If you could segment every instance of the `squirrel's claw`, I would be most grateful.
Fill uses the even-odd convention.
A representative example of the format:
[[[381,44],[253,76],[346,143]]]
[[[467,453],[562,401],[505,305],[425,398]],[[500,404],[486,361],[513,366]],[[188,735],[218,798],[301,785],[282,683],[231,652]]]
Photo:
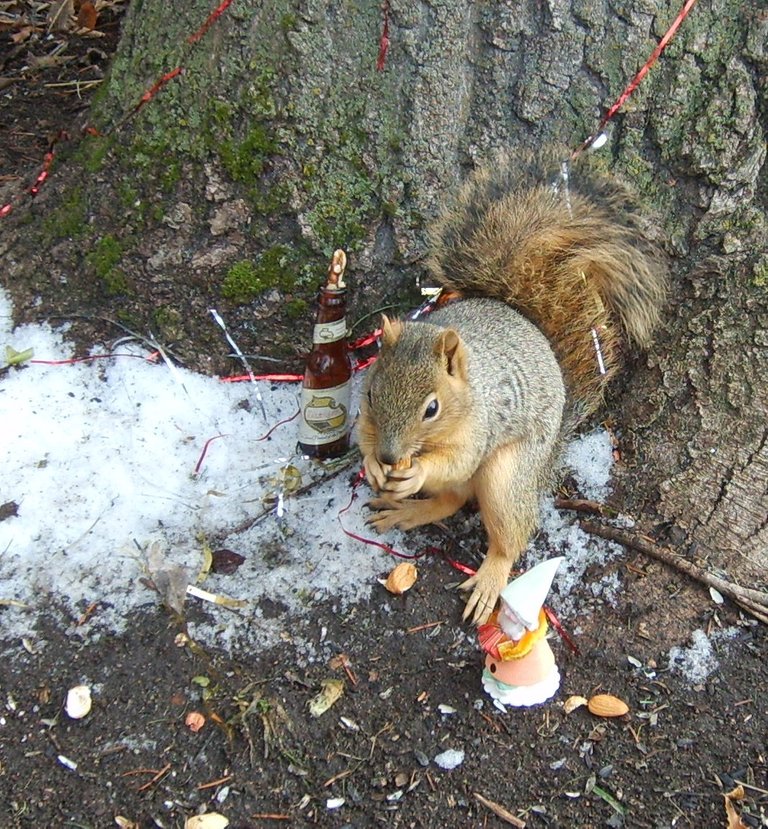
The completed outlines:
[[[395,528],[406,530],[410,529],[423,523],[420,517],[423,501],[396,498],[386,493],[383,497],[374,499],[368,502],[368,506],[379,511],[367,519],[366,523],[372,526],[379,533]]]
[[[481,565],[476,574],[459,585],[459,589],[466,590],[473,589],[469,597],[462,617],[465,621],[469,619],[476,625],[480,625],[486,622],[494,610],[500,594],[507,583],[510,569],[506,559],[500,562],[489,555]]]

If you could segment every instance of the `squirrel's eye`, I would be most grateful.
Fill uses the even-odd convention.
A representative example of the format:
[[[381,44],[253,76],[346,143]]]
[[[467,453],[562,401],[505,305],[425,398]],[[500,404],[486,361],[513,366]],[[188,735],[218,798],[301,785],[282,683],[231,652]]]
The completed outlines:
[[[431,400],[427,406],[424,413],[423,419],[426,420],[434,419],[437,415],[439,410],[439,403],[436,398]]]

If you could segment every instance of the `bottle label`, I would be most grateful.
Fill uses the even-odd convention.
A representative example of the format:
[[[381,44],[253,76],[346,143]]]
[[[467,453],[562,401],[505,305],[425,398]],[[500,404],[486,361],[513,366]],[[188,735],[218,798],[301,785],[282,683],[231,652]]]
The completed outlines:
[[[351,392],[351,379],[338,386],[321,389],[302,388],[300,406],[299,442],[310,446],[320,446],[332,443],[344,436],[348,429]]]
[[[347,333],[346,319],[344,318],[333,322],[315,323],[313,331],[313,344],[326,344],[335,342],[345,338]]]

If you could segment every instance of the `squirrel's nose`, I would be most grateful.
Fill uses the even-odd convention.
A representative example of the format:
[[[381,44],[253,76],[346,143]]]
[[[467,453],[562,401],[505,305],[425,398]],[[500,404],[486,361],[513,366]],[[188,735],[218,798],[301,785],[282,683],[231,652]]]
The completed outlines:
[[[383,451],[379,452],[379,462],[389,465],[394,465],[398,459],[393,452]]]

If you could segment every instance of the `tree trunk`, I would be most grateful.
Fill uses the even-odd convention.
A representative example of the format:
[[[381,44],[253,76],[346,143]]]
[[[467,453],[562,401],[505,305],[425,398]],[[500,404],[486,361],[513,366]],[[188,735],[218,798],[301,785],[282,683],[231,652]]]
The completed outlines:
[[[505,3],[450,0],[372,2],[285,0],[233,2],[194,44],[187,41],[211,12],[209,0],[132,0],[108,85],[93,117],[104,136],[85,139],[79,163],[96,175],[84,186],[83,228],[76,236],[50,231],[60,262],[81,263],[65,290],[174,342],[193,365],[212,370],[227,367],[218,334],[205,315],[211,305],[223,308],[243,349],[254,355],[295,354],[295,317],[306,322],[308,299],[334,247],[347,248],[359,314],[403,299],[421,273],[426,228],[448,192],[475,162],[501,146],[514,151],[550,142],[577,147],[645,61],[678,13],[677,3],[593,0]],[[766,10],[714,0],[694,7],[663,56],[609,126],[609,143],[597,156],[627,179],[657,216],[661,236],[674,260],[673,290],[666,329],[614,403],[628,457],[634,464],[632,506],[646,505],[718,556],[717,563],[756,579],[768,560],[768,271],[765,163],[768,18]],[[144,92],[177,65],[184,69],[135,112]],[[100,262],[106,237],[116,241],[119,265]],[[65,289],[38,283],[34,290],[63,298]],[[390,48],[381,49],[386,25]]]

